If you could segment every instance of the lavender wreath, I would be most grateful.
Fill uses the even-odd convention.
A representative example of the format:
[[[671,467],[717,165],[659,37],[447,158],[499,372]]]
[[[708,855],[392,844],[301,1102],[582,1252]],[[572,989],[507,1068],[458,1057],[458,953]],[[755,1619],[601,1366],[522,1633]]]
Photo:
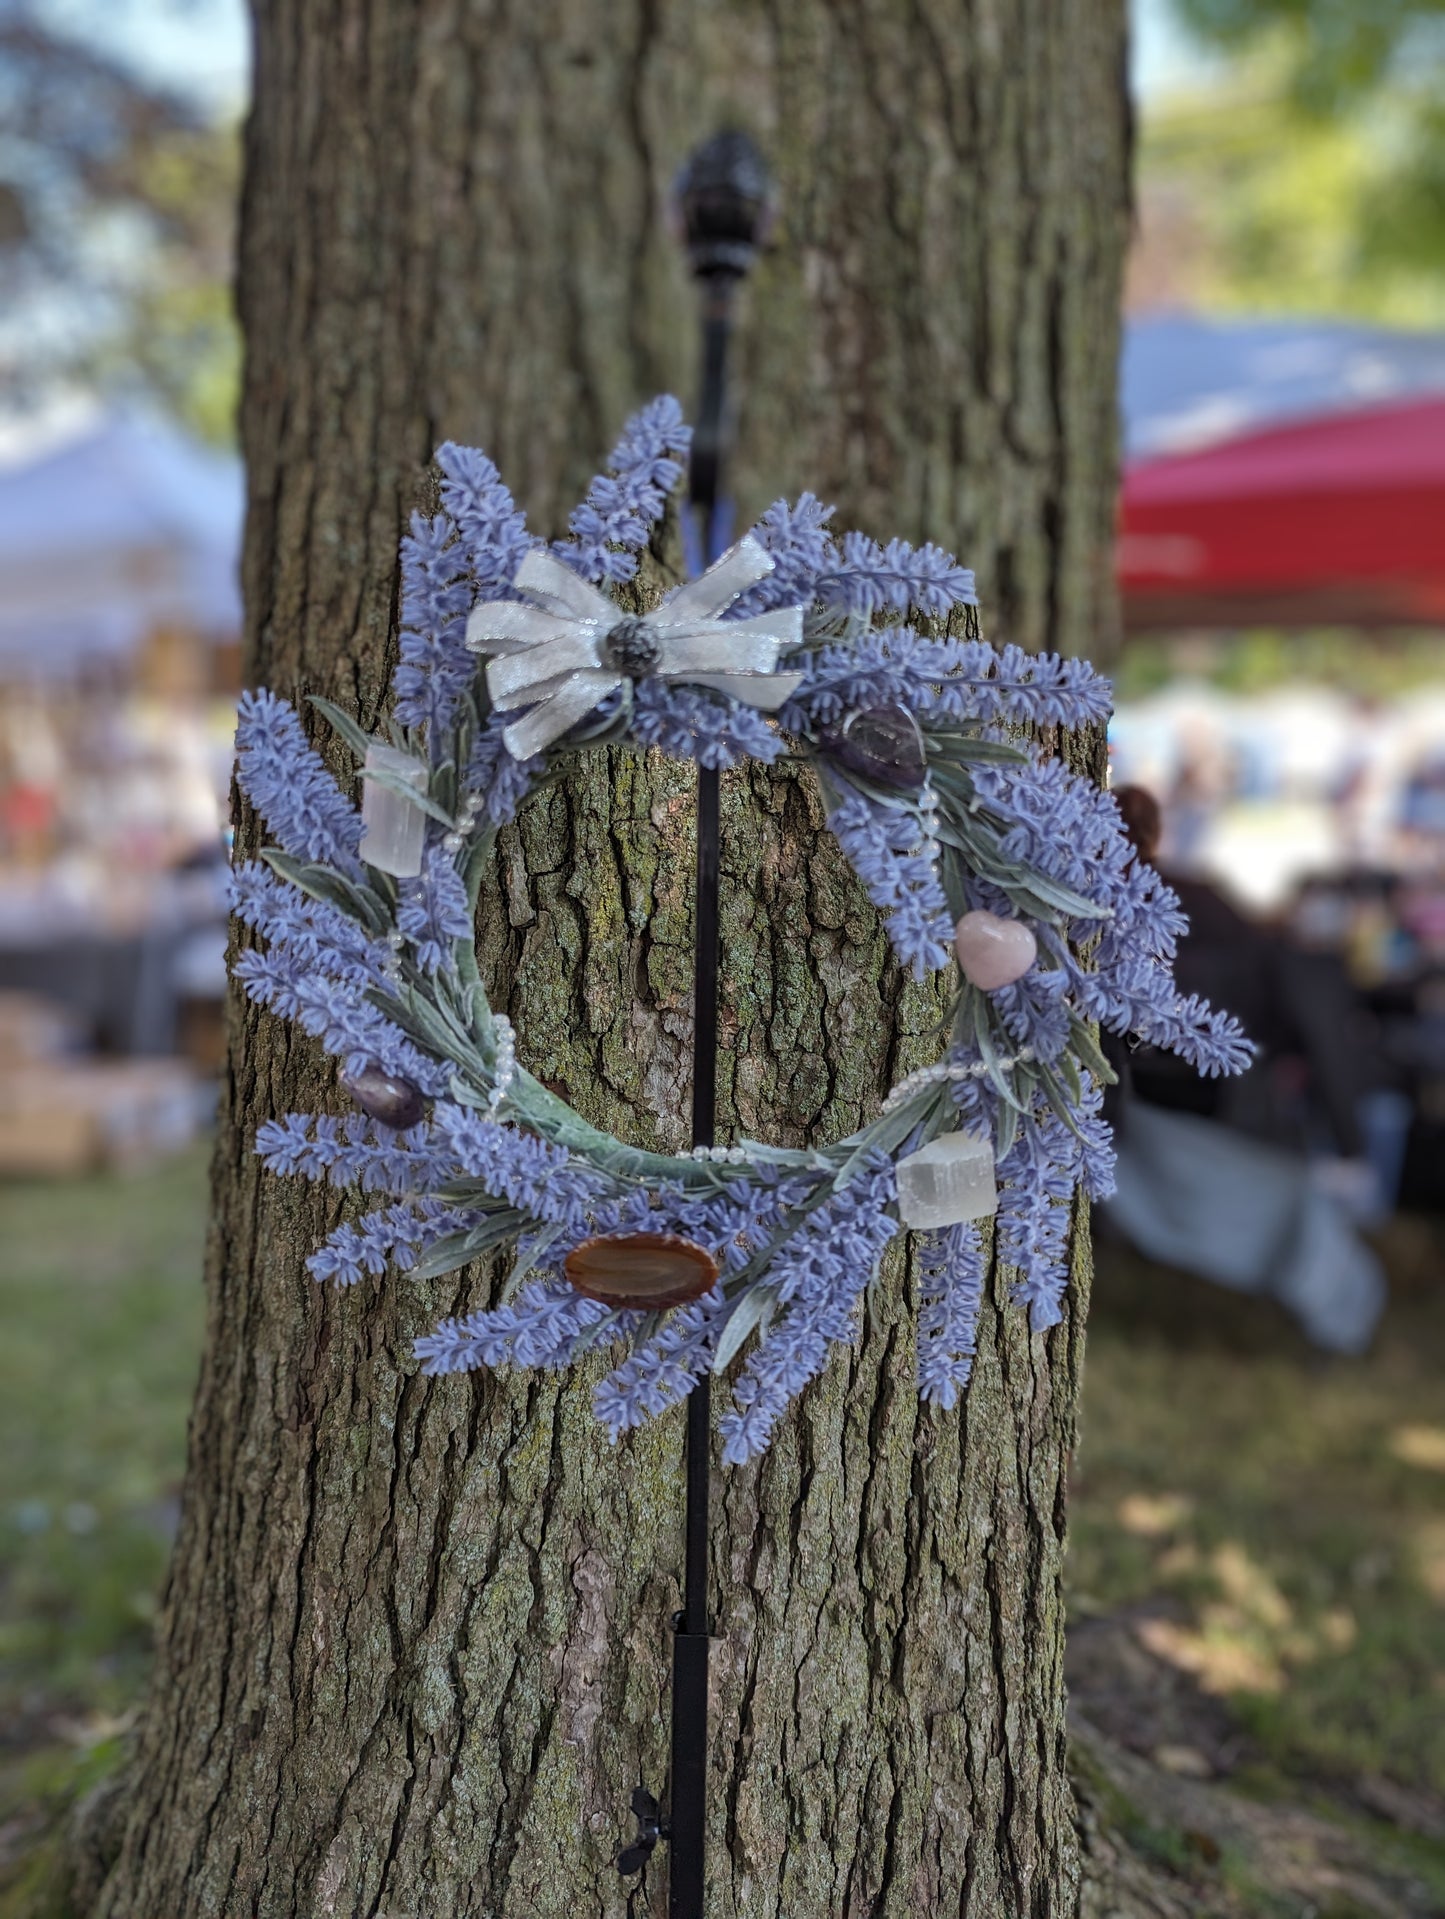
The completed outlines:
[[[315,702],[362,763],[364,803],[358,812],[308,744],[295,709],[264,690],[243,697],[237,737],[239,782],[278,842],[233,872],[233,910],[267,944],[240,951],[233,970],[252,999],[302,1027],[339,1059],[356,1111],[344,1117],[289,1114],[261,1126],[256,1145],[268,1168],[386,1197],[387,1204],[334,1231],[306,1262],[313,1277],[346,1286],[388,1268],[436,1277],[510,1244],[516,1260],[496,1307],[444,1322],[415,1345],[424,1370],[435,1375],[486,1366],[563,1367],[594,1346],[624,1349],[594,1400],[612,1438],[656,1415],[754,1341],[720,1425],[728,1462],[760,1453],[790,1398],[823,1369],[831,1342],[854,1336],[860,1300],[899,1224],[924,1228],[917,1378],[923,1398],[950,1409],[969,1379],[987,1254],[979,1221],[996,1210],[995,1247],[1037,1332],[1061,1318],[1071,1197],[1110,1191],[1113,1161],[1100,1090],[1112,1076],[1094,1036],[1099,1026],[1171,1049],[1208,1075],[1242,1071],[1251,1051],[1235,1022],[1176,991],[1170,965],[1184,922],[1171,889],[1133,854],[1113,800],[1020,736],[1021,723],[1070,729],[1107,717],[1110,687],[1085,662],[989,646],[977,637],[973,576],[939,548],[830,533],[830,511],[810,495],[776,505],[717,568],[640,620],[602,611],[606,587],[628,581],[682,471],[689,435],[675,400],[660,398],[633,418],[560,543],[536,541],[488,458],[450,443],[439,450],[442,512],[414,518],[401,550],[402,632],[389,742],[371,739],[330,702]],[[920,977],[962,958],[943,1057],[895,1086],[870,1125],[824,1150],[789,1150],[749,1141],[677,1156],[638,1150],[595,1128],[519,1066],[509,1021],[489,1006],[473,949],[476,898],[498,828],[575,754],[618,740],[715,767],[801,754],[817,773],[832,830],[882,916],[898,959]],[[587,1258],[615,1247],[642,1269],[656,1246],[672,1279],[693,1260],[694,1293],[615,1298],[588,1282]]]

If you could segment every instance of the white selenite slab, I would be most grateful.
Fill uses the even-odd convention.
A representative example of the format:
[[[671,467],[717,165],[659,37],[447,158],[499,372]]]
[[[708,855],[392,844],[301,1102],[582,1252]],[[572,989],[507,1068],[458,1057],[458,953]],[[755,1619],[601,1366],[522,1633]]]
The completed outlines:
[[[898,1163],[896,1170],[899,1214],[904,1224],[919,1230],[936,1229],[988,1216],[996,1212],[997,1202],[992,1144],[987,1139],[954,1132],[940,1136]]]

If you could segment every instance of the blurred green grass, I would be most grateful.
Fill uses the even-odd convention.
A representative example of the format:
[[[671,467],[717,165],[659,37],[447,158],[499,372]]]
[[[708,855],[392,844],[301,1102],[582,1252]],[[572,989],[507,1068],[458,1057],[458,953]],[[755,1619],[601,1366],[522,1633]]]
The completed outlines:
[[[1382,1243],[1393,1295],[1373,1351],[1362,1360],[1325,1359],[1309,1349],[1281,1312],[1154,1268],[1113,1244],[1099,1247],[1100,1275],[1088,1340],[1081,1447],[1071,1485],[1070,1606],[1074,1621],[1122,1614],[1136,1643],[1201,1696],[1201,1709],[1233,1718],[1239,1783],[1342,1787],[1366,1804],[1388,1802],[1391,1781],[1421,1796],[1416,1824],[1445,1833],[1445,1237],[1435,1223],[1401,1221]]]
[[[113,1717],[134,1701],[148,1660],[154,1608],[174,1524],[203,1320],[202,1258],[208,1148],[200,1147],[155,1169],[65,1182],[0,1185],[0,1702],[0,1744],[12,1749],[54,1738],[61,1721]]]
[[[1445,1266],[1439,1232],[1408,1223],[1386,1253],[1397,1288],[1376,1351],[1360,1362],[1321,1361],[1274,1309],[1181,1280],[1104,1243],[1089,1339],[1082,1440],[1071,1492],[1070,1607],[1077,1634],[1104,1619],[1237,1735],[1239,1784],[1398,1787],[1445,1811]],[[143,1685],[152,1616],[174,1522],[201,1331],[206,1150],[201,1149],[145,1174],[0,1188],[0,1773],[47,1764],[46,1753],[107,1739]],[[1154,1705],[1147,1682],[1120,1709],[1138,1718],[1138,1748],[1150,1751]]]

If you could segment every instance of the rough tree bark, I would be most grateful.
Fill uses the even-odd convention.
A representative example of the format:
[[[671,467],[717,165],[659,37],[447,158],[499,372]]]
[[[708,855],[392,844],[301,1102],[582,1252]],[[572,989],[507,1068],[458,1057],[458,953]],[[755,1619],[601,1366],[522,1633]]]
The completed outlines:
[[[759,271],[746,339],[741,508],[805,485],[840,502],[839,524],[944,541],[978,568],[989,631],[1078,651],[1108,639],[1116,303],[1127,207],[1122,0],[597,0],[276,0],[260,6],[240,262],[250,503],[245,562],[250,677],[289,693],[319,689],[374,723],[394,656],[396,540],[443,436],[485,444],[541,528],[555,531],[631,405],[662,387],[691,391],[689,294],[660,213],[671,171],[698,136],[740,118],[770,150],[785,206],[777,249]],[[668,1633],[681,1550],[680,1415],[612,1451],[591,1421],[588,1377],[421,1380],[407,1355],[415,1332],[486,1295],[488,1276],[326,1293],[305,1278],[302,1257],[340,1213],[334,1200],[259,1172],[249,1142],[262,1117],[339,1098],[314,1050],[268,1018],[234,1005],[208,1260],[209,1320],[180,1533],[160,1628],[155,1680],[91,1909],[109,1919],[621,1915],[625,1897],[611,1865],[632,1784],[665,1782]],[[927,1415],[912,1390],[911,1279],[892,1261],[856,1353],[838,1356],[761,1467],[726,1474],[714,1501],[716,1606],[711,1913],[761,1919],[1072,1913],[1078,1872],[1064,1757],[1060,1561],[1088,1269],[1082,1229],[1068,1319],[1033,1339],[996,1274],[971,1393],[961,1415]],[[505,834],[478,937],[531,1066],[626,1137],[679,1143],[687,1105],[691,816],[688,770],[614,754]],[[752,769],[725,791],[723,1136],[834,1137],[868,1117],[891,1077],[926,1054],[935,1001],[898,980],[873,915],[827,840],[807,781]],[[663,1912],[661,1859],[639,1910]]]

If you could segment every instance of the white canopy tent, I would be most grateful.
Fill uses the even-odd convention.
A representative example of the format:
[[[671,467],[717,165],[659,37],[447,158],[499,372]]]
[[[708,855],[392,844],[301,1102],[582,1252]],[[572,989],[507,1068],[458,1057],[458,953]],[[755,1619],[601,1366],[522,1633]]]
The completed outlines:
[[[217,640],[235,637],[241,616],[237,571],[244,506],[244,477],[239,459],[208,450],[162,420],[127,414],[92,415],[27,445],[23,437],[0,461],[0,675],[10,678],[62,679],[106,659],[124,659],[156,627],[178,626]]]

